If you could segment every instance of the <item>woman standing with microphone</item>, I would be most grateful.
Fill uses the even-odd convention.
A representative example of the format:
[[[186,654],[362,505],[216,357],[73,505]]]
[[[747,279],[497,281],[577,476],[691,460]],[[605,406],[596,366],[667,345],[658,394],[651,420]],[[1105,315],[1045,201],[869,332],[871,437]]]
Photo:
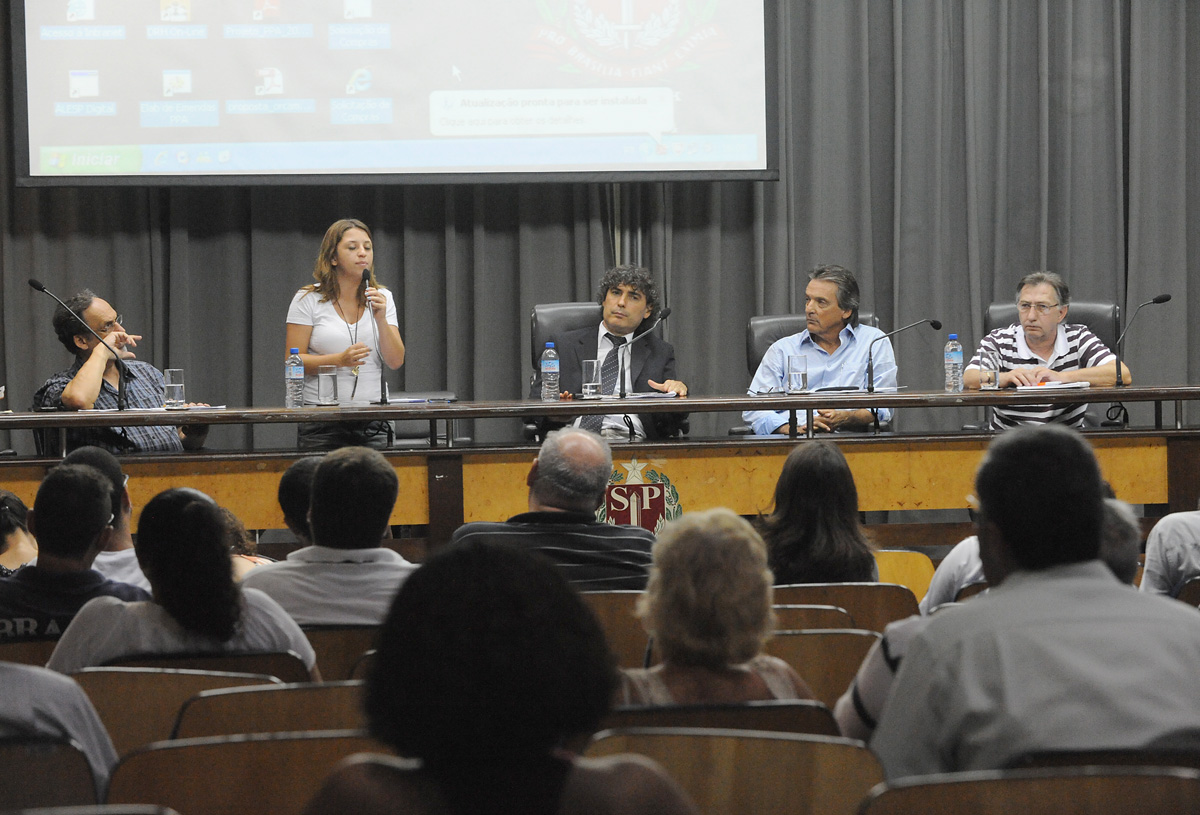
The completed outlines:
[[[317,374],[319,366],[337,365],[339,403],[345,404],[377,400],[380,392],[381,360],[391,369],[398,369],[404,362],[405,348],[399,332],[396,308],[391,292],[377,283],[373,270],[373,243],[369,227],[357,219],[342,219],[331,225],[325,233],[314,268],[315,283],[302,287],[294,296],[287,315],[285,352],[298,347],[305,371],[305,403],[317,403]],[[382,448],[387,447],[391,430],[388,421],[302,423],[297,438],[302,449],[333,449],[354,444]]]

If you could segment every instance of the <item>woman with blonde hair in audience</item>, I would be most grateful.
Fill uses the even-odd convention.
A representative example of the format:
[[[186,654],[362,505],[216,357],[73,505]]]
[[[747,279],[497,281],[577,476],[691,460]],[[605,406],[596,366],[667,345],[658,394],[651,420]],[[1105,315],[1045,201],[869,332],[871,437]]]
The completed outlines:
[[[859,516],[857,490],[846,459],[835,443],[821,440],[801,443],[788,455],[776,486],[773,511],[758,520],[758,528],[768,548],[770,565],[777,585],[802,583],[871,582],[879,578],[871,544],[863,532]]]
[[[654,545],[648,589],[639,604],[638,613],[662,655],[663,663],[647,670],[624,670],[618,701],[624,704],[651,705],[741,702],[774,699],[810,699],[813,695],[806,683],[784,661],[761,652],[774,627],[772,573],[768,567],[765,544],[750,524],[728,509],[717,509],[689,514],[666,526]]]
[[[314,682],[320,680],[313,649],[299,627],[275,601],[257,589],[243,588],[234,580],[231,559],[232,531],[220,508],[210,497],[194,489],[176,488],[162,492],[147,503],[140,516],[135,551],[141,567],[152,588],[153,601],[127,602],[114,597],[98,597],[85,604],[66,628],[46,667],[68,674],[85,667],[103,665],[118,658],[146,654],[294,651],[302,658]]]
[[[614,661],[595,616],[552,563],[532,553],[493,543],[465,542],[441,549],[403,583],[380,631],[375,660],[366,681],[364,704],[370,734],[402,757],[367,755],[353,756],[336,769],[305,811],[306,815],[461,814],[579,815],[599,812],[657,815],[686,815],[694,811],[683,792],[656,764],[638,755],[580,759],[570,748],[588,738],[608,711],[616,680]]]

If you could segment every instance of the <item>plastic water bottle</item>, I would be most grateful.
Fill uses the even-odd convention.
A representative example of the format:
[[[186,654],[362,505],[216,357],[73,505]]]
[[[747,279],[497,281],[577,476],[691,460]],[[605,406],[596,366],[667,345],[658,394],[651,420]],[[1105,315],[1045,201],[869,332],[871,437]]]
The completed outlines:
[[[305,383],[304,366],[298,348],[291,348],[289,356],[285,364],[285,408],[299,408],[304,406],[304,387]]]
[[[560,379],[559,360],[559,355],[553,342],[547,342],[540,359],[541,401],[558,401],[560,397],[559,384]]]
[[[963,391],[963,349],[957,338],[957,334],[951,333],[944,350],[945,374],[945,391],[955,393]]]

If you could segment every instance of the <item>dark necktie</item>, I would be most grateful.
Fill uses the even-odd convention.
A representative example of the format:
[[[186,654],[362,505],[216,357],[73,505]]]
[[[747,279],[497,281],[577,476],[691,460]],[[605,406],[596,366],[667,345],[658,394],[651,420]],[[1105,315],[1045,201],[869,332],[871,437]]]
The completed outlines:
[[[601,395],[614,395],[618,380],[620,349],[626,342],[626,337],[605,333],[613,347],[606,356],[601,368]],[[599,433],[602,428],[604,417],[601,413],[582,417],[580,424],[580,428]]]

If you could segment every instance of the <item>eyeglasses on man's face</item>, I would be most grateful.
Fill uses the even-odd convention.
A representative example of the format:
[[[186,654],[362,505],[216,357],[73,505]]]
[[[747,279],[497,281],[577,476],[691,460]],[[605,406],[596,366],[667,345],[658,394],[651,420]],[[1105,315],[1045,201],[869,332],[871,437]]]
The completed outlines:
[[[1028,313],[1032,310],[1036,311],[1038,315],[1044,316],[1052,310],[1061,307],[1058,303],[1051,304],[1041,303],[1019,302],[1017,306],[1019,313]]]

